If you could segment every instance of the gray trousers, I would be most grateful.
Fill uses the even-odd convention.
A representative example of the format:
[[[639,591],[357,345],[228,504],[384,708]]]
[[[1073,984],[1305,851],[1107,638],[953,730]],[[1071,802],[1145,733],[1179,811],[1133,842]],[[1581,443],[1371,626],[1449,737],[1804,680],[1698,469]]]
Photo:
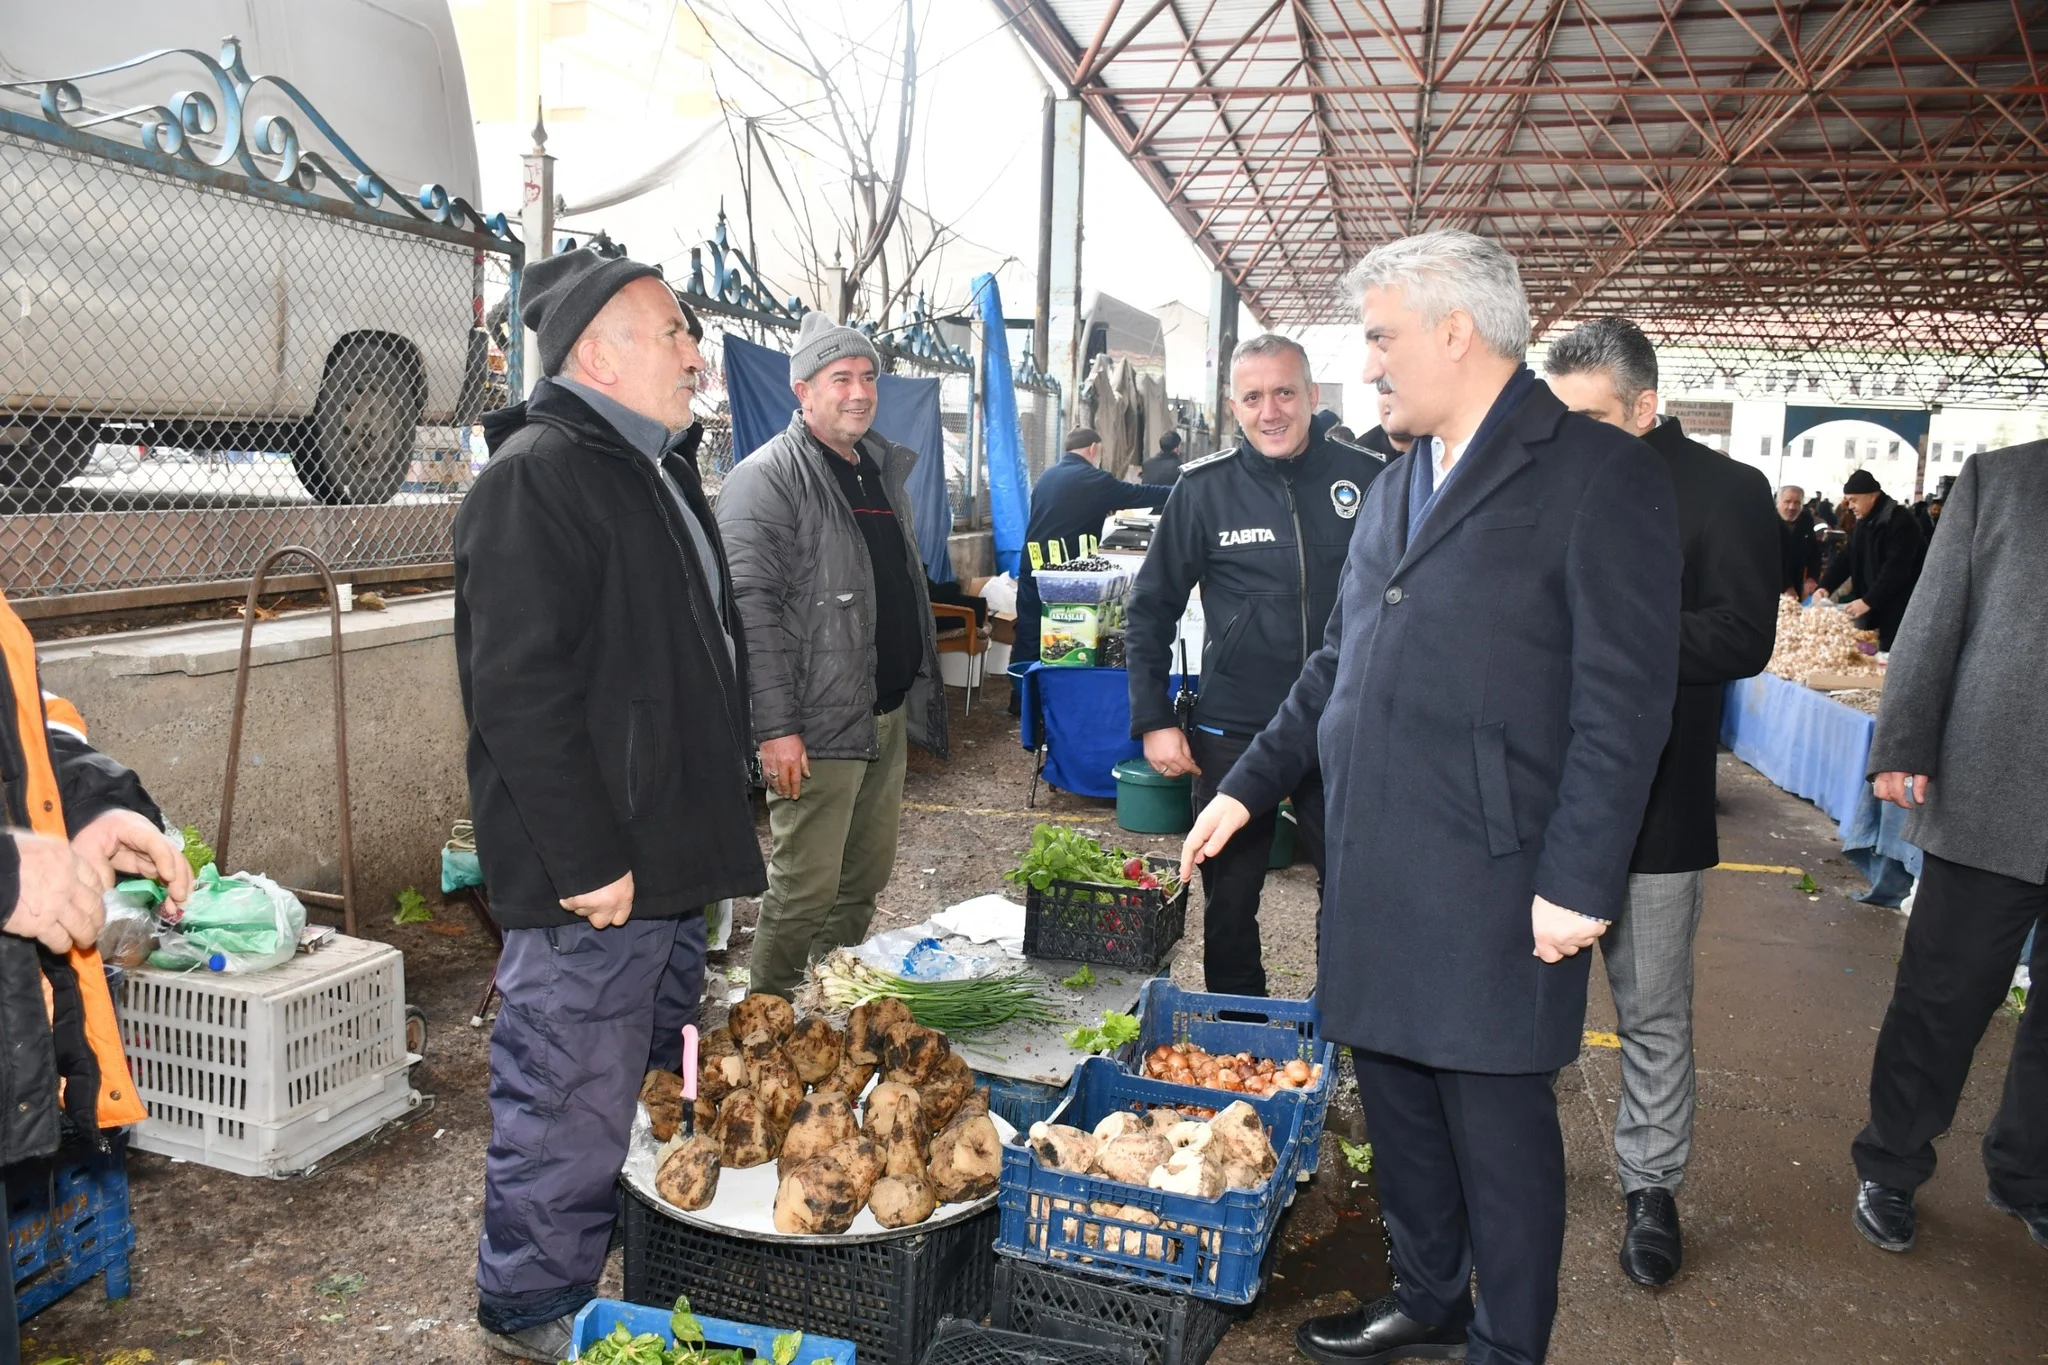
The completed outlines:
[[[1697,1093],[1692,1041],[1693,945],[1703,903],[1703,872],[1630,875],[1627,904],[1619,921],[1599,940],[1619,1021],[1623,1090],[1615,1125],[1617,1166],[1624,1194],[1657,1187],[1674,1193],[1680,1188],[1692,1138]]]

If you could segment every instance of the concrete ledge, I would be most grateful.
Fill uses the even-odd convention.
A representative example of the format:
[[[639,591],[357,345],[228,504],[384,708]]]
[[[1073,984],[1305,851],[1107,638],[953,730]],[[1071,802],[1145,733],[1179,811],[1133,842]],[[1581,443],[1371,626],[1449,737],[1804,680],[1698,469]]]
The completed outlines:
[[[240,621],[198,623],[53,642],[38,647],[38,658],[44,666],[97,659],[112,676],[145,676],[176,673],[197,677],[233,672],[238,662],[242,628]],[[354,610],[341,614],[343,648],[346,653],[452,635],[453,593],[443,592],[393,599],[386,611]],[[270,621],[259,621],[252,635],[251,665],[266,665],[328,656],[332,631],[326,608],[289,613]]]

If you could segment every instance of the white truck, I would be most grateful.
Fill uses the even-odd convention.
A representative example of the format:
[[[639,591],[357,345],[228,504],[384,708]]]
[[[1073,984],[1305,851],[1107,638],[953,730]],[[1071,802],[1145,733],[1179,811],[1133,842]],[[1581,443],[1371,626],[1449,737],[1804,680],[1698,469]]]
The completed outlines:
[[[445,0],[66,0],[62,4],[8,5],[0,15],[0,350],[0,484],[50,488],[78,476],[101,441],[189,450],[287,453],[304,491],[322,503],[383,503],[405,482],[420,426],[454,427],[475,421],[489,376],[484,316],[488,255],[476,230],[410,220],[395,202],[435,183],[473,205],[478,190],[477,158],[459,50]],[[285,78],[391,191],[380,210],[352,203],[329,177],[284,178],[282,130],[260,122],[277,114],[296,131],[300,152],[316,154],[352,185],[360,172],[270,76]],[[192,49],[219,62],[231,36],[253,85],[237,100],[205,63],[173,54],[79,82],[59,128],[44,113],[45,81],[114,67],[160,49]],[[174,115],[152,150],[142,132],[153,107]],[[210,121],[182,92],[199,91],[214,107]],[[233,154],[237,146],[255,160],[254,178]]]

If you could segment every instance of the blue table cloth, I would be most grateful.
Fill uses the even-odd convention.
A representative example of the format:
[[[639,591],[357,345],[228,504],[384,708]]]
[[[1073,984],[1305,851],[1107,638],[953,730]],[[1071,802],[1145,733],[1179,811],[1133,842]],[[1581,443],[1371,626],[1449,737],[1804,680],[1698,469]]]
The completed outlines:
[[[1081,796],[1113,799],[1117,793],[1113,770],[1117,764],[1142,754],[1142,742],[1131,738],[1128,671],[1121,668],[1065,666],[1031,663],[1010,669],[1020,693],[1020,742],[1029,751],[1043,750],[1042,776],[1050,785]],[[1179,677],[1169,677],[1169,696],[1179,687]]]
[[[1768,673],[1729,684],[1724,702],[1720,740],[1740,758],[1784,790],[1813,802],[1837,822],[1845,853],[1873,885],[1859,900],[1895,907],[1921,872],[1922,852],[1903,838],[1906,811],[1875,799],[1866,773],[1875,719],[1814,690]]]

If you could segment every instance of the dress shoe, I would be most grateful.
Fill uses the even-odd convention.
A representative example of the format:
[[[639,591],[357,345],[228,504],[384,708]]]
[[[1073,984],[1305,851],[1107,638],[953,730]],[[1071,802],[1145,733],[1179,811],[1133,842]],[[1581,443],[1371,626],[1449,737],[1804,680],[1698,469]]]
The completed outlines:
[[[1853,1211],[1853,1220],[1857,1230],[1876,1246],[1891,1252],[1905,1252],[1913,1247],[1916,1237],[1916,1217],[1912,1192],[1865,1180],[1860,1183]]]
[[[1648,1287],[1660,1287],[1669,1282],[1681,1269],[1683,1248],[1680,1222],[1672,1193],[1659,1188],[1649,1188],[1628,1194],[1626,1198],[1627,1224],[1620,1252],[1620,1265],[1631,1280]]]
[[[2048,1249],[2048,1204],[2020,1205],[2002,1198],[1994,1188],[1987,1188],[1987,1201],[1995,1210],[2019,1218],[2036,1244]]]
[[[1464,1360],[1469,1317],[1453,1325],[1432,1328],[1401,1313],[1394,1295],[1389,1295],[1350,1312],[1308,1319],[1296,1331],[1297,1347],[1317,1365],[1381,1365],[1403,1359]]]

